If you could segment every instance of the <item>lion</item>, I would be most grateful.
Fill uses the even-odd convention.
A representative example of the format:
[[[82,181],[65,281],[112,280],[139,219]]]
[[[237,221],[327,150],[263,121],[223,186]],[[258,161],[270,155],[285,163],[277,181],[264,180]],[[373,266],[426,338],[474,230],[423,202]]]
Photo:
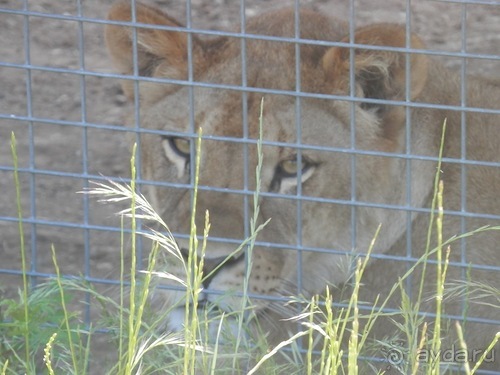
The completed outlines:
[[[206,277],[199,304],[215,303],[224,312],[239,309],[249,260],[252,266],[247,285],[255,317],[273,343],[290,336],[289,323],[282,321],[298,312],[284,306],[283,299],[293,295],[309,296],[324,293],[327,286],[343,288],[352,278],[354,260],[372,248],[370,261],[363,277],[359,298],[365,306],[384,299],[403,274],[437,243],[434,235],[427,246],[436,172],[444,187],[444,239],[499,222],[500,204],[497,191],[500,184],[499,122],[500,89],[486,80],[467,77],[465,98],[461,98],[461,77],[425,53],[424,43],[416,34],[407,35],[405,25],[381,23],[360,27],[351,38],[346,23],[306,9],[300,10],[300,43],[295,43],[295,11],[288,9],[273,11],[247,20],[245,31],[256,38],[222,37],[202,37],[186,32],[180,22],[155,7],[137,3],[134,17],[140,26],[112,23],[106,26],[105,38],[115,69],[128,77],[121,86],[130,101],[139,100],[142,177],[147,183],[144,193],[177,236],[178,246],[187,257],[192,201],[196,132],[199,127],[203,132],[199,170],[199,187],[195,223],[202,229],[208,210],[211,224],[204,264]],[[447,280],[500,289],[500,231],[482,229],[474,235],[456,239],[450,246]],[[445,298],[444,312],[462,323],[467,309],[466,340],[470,348],[485,349],[498,329],[499,305],[488,295],[470,299],[466,293],[460,298]],[[249,233],[249,217],[254,213],[252,193],[256,188],[257,140],[261,135],[263,144],[259,204],[260,223],[271,219],[260,232],[250,260],[235,248]],[[404,282],[410,300],[418,294],[420,279],[424,279],[423,311],[434,310],[436,289],[435,254],[424,275],[420,266]],[[108,13],[110,21],[131,22],[132,9],[127,2],[117,2]],[[396,330],[391,319],[379,320],[371,333],[379,341]],[[168,306],[183,300],[183,291],[168,290],[160,294]],[[185,278],[181,264],[172,260],[165,271]],[[173,313],[167,327],[182,330],[182,322]],[[483,368],[500,370],[500,360],[486,362]],[[264,102],[262,134],[258,133],[262,97]],[[399,310],[402,304],[393,298],[386,307]],[[440,149],[443,161],[437,172]],[[374,235],[380,226],[378,235],[372,247]],[[357,48],[348,48],[353,40]]]

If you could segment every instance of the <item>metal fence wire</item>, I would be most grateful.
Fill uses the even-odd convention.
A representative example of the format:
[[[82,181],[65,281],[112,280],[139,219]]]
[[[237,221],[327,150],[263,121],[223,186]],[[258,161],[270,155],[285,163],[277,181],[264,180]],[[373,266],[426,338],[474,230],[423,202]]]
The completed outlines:
[[[265,283],[248,291],[255,300],[284,302],[287,296],[321,292],[327,283],[339,285],[348,281],[348,265],[328,274],[328,256],[345,261],[366,253],[377,226],[383,224],[366,275],[364,298],[369,298],[384,277],[394,280],[417,263],[427,234],[422,229],[431,213],[431,190],[419,191],[433,184],[440,148],[424,134],[438,134],[447,115],[447,134],[454,144],[445,143],[443,161],[445,236],[458,236],[486,225],[499,225],[498,197],[500,174],[498,123],[500,116],[500,4],[496,1],[298,1],[241,0],[232,2],[196,0],[151,2],[172,17],[170,25],[155,21],[159,11],[145,17],[134,0],[129,19],[106,18],[113,1],[79,0],[68,2],[0,0],[0,187],[0,285],[4,299],[14,296],[21,284],[22,267],[11,133],[16,136],[22,212],[29,276],[33,286],[54,275],[51,250],[54,246],[63,275],[81,277],[97,287],[116,282],[122,228],[115,214],[127,205],[102,205],[81,192],[91,186],[91,181],[130,182],[131,139],[137,141],[137,182],[141,191],[158,209],[180,244],[189,237],[189,219],[183,211],[194,188],[195,141],[203,127],[199,210],[211,209],[212,227],[209,248],[233,249],[251,234],[260,98],[264,98],[261,214],[272,221],[256,240],[256,256],[284,263],[272,269],[278,279],[291,276],[286,289],[267,291]],[[472,289],[476,280],[500,289],[500,232],[486,231],[475,236],[458,238],[451,244],[450,273]],[[500,323],[498,290],[479,301],[497,308],[474,309],[466,297],[458,298],[446,317],[476,325],[481,332],[497,331]],[[334,40],[334,31],[325,29],[325,40],[307,29],[314,25],[298,23],[303,7],[344,23],[344,36]],[[356,34],[363,26],[383,22],[400,23],[403,37],[398,44],[384,43],[384,37],[368,37],[377,30],[368,28],[366,40]],[[105,27],[130,30],[107,44],[120,43],[127,34],[129,59],[113,64],[104,42]],[[385,69],[375,66],[358,75],[365,56],[373,56],[380,63],[389,56],[398,56],[399,67],[385,66],[391,80],[363,92]],[[420,90],[419,72],[409,68],[419,58],[429,59],[429,73],[440,63],[453,73],[428,77],[422,98],[411,90]],[[154,36],[170,34],[181,40],[171,49],[186,47],[179,61],[151,50],[164,48]],[[333,82],[330,88],[309,81],[309,69],[325,69],[334,64],[322,77]],[[257,27],[252,19],[286,6],[291,9],[290,17],[272,16]],[[415,300],[418,275],[405,280],[404,289]],[[279,67],[283,59],[272,62],[269,57],[287,50],[290,65]],[[84,311],[87,324],[93,320],[90,302]],[[398,122],[401,128],[383,128],[385,122]],[[203,64],[213,64],[209,74],[202,75]],[[398,312],[399,304],[388,305],[386,312]],[[412,39],[411,33],[421,36],[424,46]],[[381,142],[374,146],[362,131]],[[426,149],[414,137],[433,144]],[[482,373],[498,373],[499,368],[490,367]],[[314,32],[319,34],[323,18],[319,19]],[[223,59],[232,59],[230,64],[217,66]],[[371,194],[384,186],[383,196]],[[370,311],[370,305],[361,305],[361,312]],[[368,120],[374,129],[362,130]],[[476,74],[483,77],[480,84],[474,82]],[[450,83],[451,93],[440,89]],[[173,172],[162,171],[169,162]],[[428,266],[437,265],[434,256]],[[324,56],[331,50],[332,61]]]

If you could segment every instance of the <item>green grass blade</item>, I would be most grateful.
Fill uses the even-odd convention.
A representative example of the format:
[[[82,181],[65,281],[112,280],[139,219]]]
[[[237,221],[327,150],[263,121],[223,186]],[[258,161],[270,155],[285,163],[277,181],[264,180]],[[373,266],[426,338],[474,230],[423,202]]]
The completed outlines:
[[[70,350],[73,367],[75,374],[79,374],[79,368],[77,360],[75,351],[76,349],[73,342],[72,336],[72,331],[70,327],[69,316],[65,300],[65,294],[64,289],[62,284],[60,271],[56,257],[55,249],[53,245],[51,247],[52,254],[52,258],[56,273],[56,279],[59,290],[60,296],[61,306],[63,310],[64,318],[64,324],[68,338],[69,352]]]
[[[31,362],[30,349],[29,322],[28,297],[28,286],[27,273],[26,258],[23,225],[23,218],[21,202],[21,195],[18,168],[17,148],[16,145],[17,144],[14,132],[11,132],[11,150],[14,167],[14,181],[16,193],[16,199],[17,209],[21,256],[23,285],[24,313],[24,322],[25,326],[24,328],[25,350],[25,363],[27,364]]]

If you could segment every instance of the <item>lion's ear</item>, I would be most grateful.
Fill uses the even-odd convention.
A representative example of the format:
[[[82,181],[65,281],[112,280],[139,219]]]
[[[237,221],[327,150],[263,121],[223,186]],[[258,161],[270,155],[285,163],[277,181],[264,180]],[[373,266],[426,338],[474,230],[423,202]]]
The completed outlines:
[[[360,86],[364,97],[376,99],[404,100],[406,96],[406,84],[407,80],[406,71],[407,64],[405,52],[385,51],[374,49],[355,48],[354,53],[354,64],[356,84]],[[405,26],[389,24],[377,24],[358,29],[355,34],[354,43],[374,46],[403,48],[407,47]],[[349,88],[350,48],[331,47],[322,58],[322,64],[329,81],[334,85],[345,90]],[[416,99],[424,87],[427,79],[428,58],[422,54],[408,53],[410,61],[410,99]],[[410,38],[410,49],[423,49],[424,45],[420,38],[412,34]],[[348,37],[342,42],[349,42]],[[377,106],[372,104],[366,106]]]
[[[188,40],[187,33],[179,31],[141,27],[135,27],[137,58],[136,62],[139,75],[143,76],[158,77],[174,79],[187,79],[188,65]],[[108,24],[105,30],[105,40],[114,65],[122,74],[133,74],[134,70],[134,30],[133,26]],[[155,8],[136,2],[135,13],[135,19],[137,23],[174,27],[182,27],[177,21]],[[129,2],[120,2],[114,4],[107,15],[110,21],[132,22],[132,8]],[[129,80],[123,82],[123,89],[128,97],[133,97],[133,82]],[[202,53],[201,43],[193,37],[193,54]]]
[[[353,58],[356,95],[365,98],[402,101],[406,100],[407,82],[410,82],[409,99],[414,100],[418,98],[426,84],[428,73],[428,58],[423,54],[400,51],[377,49],[377,46],[403,49],[407,47],[407,40],[405,27],[391,24],[378,24],[358,29],[355,35],[355,43],[369,46],[374,48],[355,48]],[[326,52],[321,61],[327,81],[326,85],[336,93],[350,94],[350,83],[351,53],[349,48],[333,47]],[[366,102],[359,105],[363,108],[372,111],[378,115],[380,120],[380,134],[385,141],[387,151],[399,146],[400,131],[404,128],[406,113],[404,107],[384,104]],[[424,45],[420,38],[412,34],[409,39],[409,48],[414,49],[423,49]],[[348,37],[342,42],[349,42]]]

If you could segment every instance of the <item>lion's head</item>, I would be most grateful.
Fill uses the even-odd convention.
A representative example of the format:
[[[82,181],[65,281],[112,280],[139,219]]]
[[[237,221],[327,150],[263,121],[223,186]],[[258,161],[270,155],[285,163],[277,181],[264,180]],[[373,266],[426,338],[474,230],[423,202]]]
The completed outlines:
[[[416,261],[426,248],[429,218],[423,212],[430,209],[443,122],[449,122],[443,149],[445,160],[440,171],[446,187],[445,206],[456,213],[447,218],[446,236],[456,235],[465,227],[476,228],[489,223],[500,212],[496,188],[500,182],[497,151],[498,137],[495,114],[473,110],[464,117],[459,110],[465,101],[470,108],[498,108],[499,90],[483,81],[468,80],[466,100],[461,97],[460,80],[441,65],[432,62],[422,53],[423,43],[416,35],[406,35],[406,27],[382,23],[360,28],[351,37],[344,22],[307,10],[300,10],[300,24],[296,28],[294,10],[283,10],[262,15],[248,21],[245,27],[248,39],[235,34],[219,37],[197,36],[157,9],[137,3],[134,16],[139,25],[133,29],[130,4],[118,2],[111,10],[105,38],[113,61],[119,72],[128,75],[122,86],[127,97],[139,100],[139,116],[130,116],[132,124],[139,117],[142,176],[147,182],[144,192],[175,235],[180,247],[187,256],[192,210],[195,161],[199,157],[199,188],[195,219],[198,228],[203,228],[206,210],[210,213],[211,228],[204,263],[205,278],[201,302],[213,302],[224,311],[239,309],[249,264],[248,289],[257,315],[276,325],[279,317],[291,315],[276,297],[321,293],[327,285],[341,285],[350,278],[354,255],[366,252],[379,225],[383,225],[372,251],[373,257],[390,257],[372,264],[366,275],[363,300],[372,302],[378,294],[387,295],[406,268],[400,260]],[[463,252],[451,252],[447,278],[463,278],[465,261],[480,265],[470,269],[469,278],[500,288],[498,274],[485,268],[498,264],[498,232],[487,232],[461,241]],[[257,142],[262,98],[264,102],[262,129],[262,168],[260,173],[259,224],[271,219],[259,235],[252,253],[234,251],[251,232],[250,219],[254,213],[253,193],[256,189]],[[468,337],[472,347],[482,347],[491,333],[488,325],[475,324]],[[469,307],[469,315],[492,320],[499,314],[487,301]],[[182,263],[171,258],[165,271],[185,279]],[[181,301],[185,293],[173,290],[164,292],[168,305]],[[462,315],[463,302],[447,304],[447,313]],[[435,292],[435,280],[423,277],[425,290],[432,296]],[[201,156],[196,154],[197,129],[202,128]],[[467,150],[467,159],[479,162],[461,167],[462,150]],[[459,218],[464,211],[487,215]],[[414,291],[419,293],[419,277],[415,274]],[[467,138],[462,131],[465,120],[469,123]],[[180,322],[172,322],[171,328],[180,328]],[[379,324],[383,335],[388,326]],[[432,297],[427,306],[432,309]]]
[[[130,98],[139,93],[143,178],[152,182],[145,190],[147,196],[178,238],[179,246],[186,250],[190,225],[196,132],[199,127],[203,132],[196,221],[198,228],[203,228],[206,209],[210,214],[211,229],[205,261],[206,273],[210,272],[232,254],[205,282],[205,289],[233,293],[242,291],[247,261],[244,252],[233,254],[238,245],[249,233],[249,220],[253,212],[253,193],[256,187],[257,144],[261,101],[264,97],[260,216],[261,222],[272,219],[261,232],[251,258],[252,268],[248,286],[250,295],[279,296],[322,292],[327,284],[337,285],[346,281],[350,273],[353,253],[366,251],[380,222],[384,226],[373,251],[379,254],[389,249],[405,233],[407,212],[396,209],[410,200],[413,206],[422,207],[431,193],[435,163],[416,160],[412,162],[411,189],[407,189],[406,160],[390,155],[406,151],[406,108],[383,103],[379,100],[418,100],[426,86],[429,67],[427,57],[417,54],[406,55],[396,49],[406,47],[405,27],[381,24],[359,29],[354,37],[356,44],[383,46],[386,50],[364,48],[352,54],[345,44],[350,41],[345,23],[305,10],[300,13],[300,44],[292,43],[295,34],[294,11],[286,10],[266,14],[248,21],[246,33],[260,35],[249,40],[236,37],[201,38],[187,33],[177,21],[157,9],[139,4],[135,10],[137,23],[165,27],[160,30],[145,26],[134,29],[126,25],[107,25],[106,40],[111,56],[120,73],[130,75],[136,72],[143,77],[135,88],[133,78],[123,82],[124,91]],[[411,153],[436,156],[439,145],[433,139],[439,130],[438,126],[412,139]],[[110,10],[109,20],[129,22],[132,18],[129,4],[119,3]],[[229,310],[239,305],[236,299],[205,293],[201,296]],[[272,300],[254,298],[257,314],[272,308]],[[412,35],[409,41],[413,49],[423,48],[420,38]],[[170,263],[168,271],[182,277],[182,268]],[[182,297],[175,292],[166,292],[172,302]],[[171,80],[161,83],[151,78]]]

